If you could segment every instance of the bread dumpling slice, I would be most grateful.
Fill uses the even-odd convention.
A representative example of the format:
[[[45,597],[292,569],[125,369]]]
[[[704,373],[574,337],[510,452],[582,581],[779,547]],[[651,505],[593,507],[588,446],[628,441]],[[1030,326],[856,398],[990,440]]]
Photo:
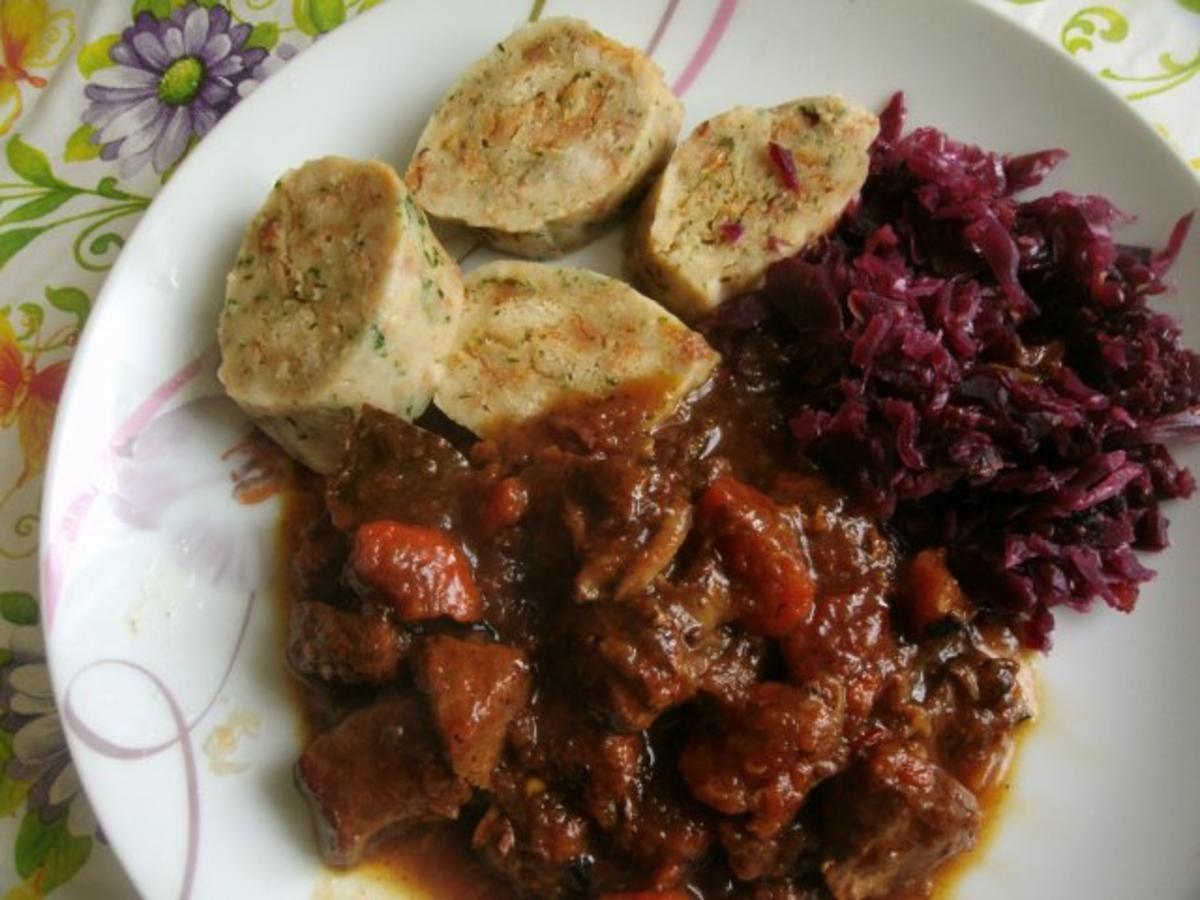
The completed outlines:
[[[412,421],[430,402],[443,360],[454,338],[463,306],[463,287],[457,264],[443,249],[395,171],[384,163],[330,157],[311,161],[282,176],[250,224],[229,277],[218,332],[222,360],[218,376],[230,397],[291,455],[317,472],[331,472],[340,460],[348,433],[364,403]]]
[[[869,149],[880,127],[874,113],[838,95],[802,99],[767,109],[738,107],[701,123],[678,147],[646,201],[629,244],[629,266],[637,285],[688,321],[702,316],[730,297],[757,287],[769,264],[797,253],[807,244],[831,230],[864,183],[869,168]]]
[[[462,325],[434,401],[447,416],[482,437],[494,436],[506,426],[535,419],[568,399],[611,396],[623,386],[637,384],[650,389],[648,423],[669,416],[686,396],[706,381],[720,358],[705,340],[652,300],[622,282],[591,271],[530,262],[500,261],[478,268],[466,276],[466,303]]]
[[[478,229],[495,248],[536,259],[556,256],[585,244],[629,202],[636,200],[668,160],[682,121],[682,107],[666,84],[658,67],[642,52],[613,41],[578,19],[550,18],[520,28],[470,67],[443,98],[425,128],[406,174],[406,182],[423,208],[438,219]]]

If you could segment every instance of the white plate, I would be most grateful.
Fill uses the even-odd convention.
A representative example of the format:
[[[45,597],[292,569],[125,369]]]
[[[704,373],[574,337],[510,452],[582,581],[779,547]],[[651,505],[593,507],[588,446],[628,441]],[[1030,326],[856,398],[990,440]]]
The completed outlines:
[[[54,434],[42,523],[43,604],[55,693],[67,718],[71,750],[105,830],[139,889],[148,897],[302,897],[331,882],[317,863],[306,812],[290,781],[299,735],[284,678],[276,605],[276,502],[242,506],[232,498],[230,475],[239,458],[221,458],[246,427],[240,415],[217,394],[212,347],[223,278],[245,223],[283,169],[327,152],[380,157],[402,167],[435,100],[458,72],[525,18],[529,2],[388,3],[312,47],[241,105],[199,146],[155,201],[111,273],[74,361]],[[1062,56],[991,12],[958,0],[746,0],[551,2],[549,14],[579,13],[626,43],[647,45],[666,9],[675,12],[654,53],[673,82],[687,81],[688,126],[734,104],[771,104],[804,94],[840,91],[879,107],[895,88],[907,91],[911,124],[932,123],[954,136],[1012,152],[1062,145],[1073,154],[1052,185],[1105,194],[1142,218],[1121,239],[1162,242],[1175,219],[1200,203],[1194,178],[1125,106]],[[1013,796],[997,838],[958,891],[970,898],[1195,898],[1200,892],[1200,605],[1199,503],[1170,508],[1176,549],[1151,561],[1161,572],[1130,618],[1101,609],[1086,618],[1061,614],[1057,648],[1044,664],[1045,711],[1020,760]],[[1176,303],[1192,346],[1200,346],[1200,233],[1194,232],[1173,274],[1191,305]],[[257,723],[224,758],[239,771],[222,774],[211,753],[216,729]],[[614,270],[615,237],[578,255],[587,265]]]

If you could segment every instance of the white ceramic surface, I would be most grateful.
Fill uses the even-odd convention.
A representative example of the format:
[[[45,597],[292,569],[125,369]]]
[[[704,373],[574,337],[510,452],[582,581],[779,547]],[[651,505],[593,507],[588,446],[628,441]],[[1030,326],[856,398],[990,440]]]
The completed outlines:
[[[148,897],[285,898],[344,895],[352,886],[327,876],[317,863],[305,810],[290,781],[299,733],[285,684],[276,598],[278,502],[236,503],[230,489],[247,423],[218,393],[213,335],[224,279],[244,224],[281,170],[327,152],[378,157],[402,167],[435,100],[460,70],[529,14],[526,2],[464,1],[453,3],[389,3],[321,41],[234,110],[178,170],[143,220],[109,277],[73,363],[53,440],[42,520],[43,615],[54,685],[76,762],[104,829],[140,890]],[[767,105],[805,94],[840,91],[879,107],[896,88],[907,92],[911,124],[928,123],[990,148],[1019,152],[1060,145],[1073,153],[1048,186],[1104,193],[1141,219],[1120,235],[1125,242],[1162,241],[1177,217],[1200,204],[1195,179],[1132,112],[1066,59],[994,13],[963,0],[731,0],[552,2],[546,14],[575,13],[630,44],[647,46],[666,17],[654,54],[685,99],[688,127],[735,103]],[[1200,503],[1172,506],[1174,549],[1150,561],[1161,573],[1131,617],[1100,609],[1085,618],[1060,613],[1056,650],[1043,662],[1044,716],[1025,746],[998,836],[957,890],[963,898],[1194,898],[1200,895],[1200,612],[1195,595],[1200,579]],[[1173,303],[1193,346],[1200,346],[1200,233],[1193,233],[1172,275],[1182,289]],[[614,233],[570,260],[615,273],[619,237]],[[212,763],[213,731],[224,726],[241,735],[225,758],[236,771]]]

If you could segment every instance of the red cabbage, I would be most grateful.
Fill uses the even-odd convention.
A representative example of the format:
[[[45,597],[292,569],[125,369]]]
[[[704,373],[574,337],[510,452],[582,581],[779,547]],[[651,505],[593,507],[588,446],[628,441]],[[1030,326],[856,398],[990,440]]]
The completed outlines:
[[[1183,347],[1177,323],[1149,307],[1147,299],[1168,289],[1161,278],[1183,245],[1192,216],[1180,220],[1160,254],[1116,244],[1111,229],[1128,220],[1103,198],[1058,192],[1033,199],[1018,198],[1067,156],[1061,149],[1008,157],[952,140],[931,127],[904,134],[903,95],[897,94],[883,112],[867,183],[833,233],[801,254],[770,267],[763,291],[725,304],[714,320],[724,336],[777,319],[797,348],[787,384],[796,406],[790,428],[802,450],[876,511],[909,547],[946,546],[952,567],[979,606],[1009,620],[1029,647],[1049,648],[1055,605],[1087,610],[1098,598],[1122,612],[1133,609],[1140,585],[1152,577],[1132,550],[1158,550],[1167,544],[1167,522],[1158,504],[1193,493],[1194,482],[1161,442],[1200,435],[1200,357]]]

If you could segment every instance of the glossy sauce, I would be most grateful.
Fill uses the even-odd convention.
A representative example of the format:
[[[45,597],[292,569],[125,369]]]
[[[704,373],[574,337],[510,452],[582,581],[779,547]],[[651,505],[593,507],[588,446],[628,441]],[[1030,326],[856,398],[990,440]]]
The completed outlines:
[[[287,596],[285,619],[306,603],[355,603],[344,582],[344,539],[327,524],[312,530],[326,505],[352,529],[379,518],[409,517],[416,524],[439,522],[467,546],[487,608],[486,625],[465,633],[522,649],[537,665],[539,685],[529,708],[510,725],[501,794],[478,790],[455,824],[421,825],[373,844],[362,861],[439,900],[505,900],[517,896],[471,848],[471,830],[503,803],[517,803],[515,816],[545,777],[572,815],[586,799],[571,767],[603,765],[591,743],[641,731],[649,762],[636,778],[669,812],[651,822],[667,860],[703,827],[716,849],[718,824],[743,828],[747,816],[716,815],[726,807],[760,815],[798,816],[800,849],[788,849],[785,832],[761,839],[744,830],[732,834],[743,866],[799,866],[765,878],[796,885],[805,897],[823,897],[819,865],[845,842],[823,824],[829,807],[859,829],[841,803],[824,803],[825,787],[880,748],[887,764],[933,766],[938,778],[973,779],[1011,725],[996,730],[984,705],[979,719],[956,686],[966,666],[968,680],[991,677],[985,622],[914,640],[904,635],[891,604],[903,590],[902,549],[794,453],[772,385],[770,345],[748,375],[723,372],[704,396],[650,439],[637,436],[637,391],[609,405],[581,404],[561,410],[533,428],[471,449],[471,467],[441,467],[439,477],[405,482],[404,463],[454,451],[432,447],[416,428],[378,419],[364,424],[355,461],[331,488],[315,476],[301,476],[287,503],[288,559],[333,548],[309,596]],[[589,564],[643,559],[675,502],[692,503],[693,535],[655,582],[643,589],[655,608],[683,610],[703,622],[707,607],[689,607],[692,571],[721,563],[721,534],[705,540],[706,502],[723,478],[758,488],[725,492],[749,506],[752,529],[782,528],[778,515],[803,517],[806,555],[819,582],[817,609],[808,625],[775,639],[776,618],[754,618],[736,605],[775,595],[751,583],[747,601],[727,595],[717,624],[706,625],[715,655],[682,696],[672,682],[646,681],[651,693],[630,692],[630,672],[570,650],[583,634],[655,655],[665,646],[652,643],[627,618],[641,594],[612,606],[612,569],[598,568],[598,599],[578,599]],[[745,765],[781,765],[775,746],[797,746],[802,756],[825,741],[816,698],[791,685],[819,685],[828,677],[845,686],[836,745],[825,744],[829,768],[815,777],[814,802],[802,807],[807,786],[786,790],[766,813],[739,805],[759,774],[728,770],[730,753],[750,752]],[[588,825],[585,869],[550,872],[562,897],[641,888],[662,869],[619,832],[600,831],[599,818]],[[378,688],[331,684],[309,674],[298,694],[309,738],[320,734],[381,696]],[[714,900],[751,896],[735,878],[723,854],[712,849],[674,860],[694,896]],[[486,520],[498,485],[515,476],[535,499],[529,515],[500,543]],[[585,544],[573,559],[557,509],[573,496],[596,503]],[[606,503],[623,503],[628,488],[653,518],[595,519]],[[464,634],[463,627],[423,622],[403,638],[418,649],[435,634]],[[993,819],[1006,791],[991,787],[978,798],[984,823]],[[422,696],[408,675],[383,689]],[[617,727],[582,720],[570,708],[591,710]],[[895,741],[928,743],[909,761],[907,745],[883,753]],[[938,829],[964,814],[948,800]],[[754,580],[756,566],[739,565],[728,578]],[[709,746],[701,721],[722,716]],[[962,860],[940,873],[937,880],[950,884]],[[433,420],[425,424],[458,442],[463,439]],[[638,813],[624,812],[620,829],[631,829]],[[537,881],[525,883],[526,896],[543,896]],[[922,886],[892,895],[930,896]],[[913,715],[929,720],[920,729],[904,723]],[[756,731],[759,711],[775,724]],[[756,553],[788,544],[759,542]],[[782,571],[767,558],[765,572]]]

